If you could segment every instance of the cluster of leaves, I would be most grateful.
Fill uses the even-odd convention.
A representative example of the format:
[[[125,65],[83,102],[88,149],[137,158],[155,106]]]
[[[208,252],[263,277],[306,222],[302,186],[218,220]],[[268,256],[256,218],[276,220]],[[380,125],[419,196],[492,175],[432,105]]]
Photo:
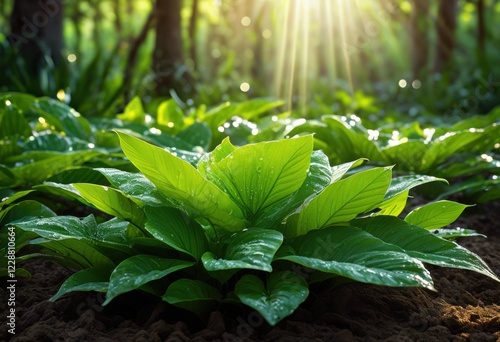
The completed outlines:
[[[30,95],[17,93],[0,94],[0,191],[4,197],[13,193],[5,190],[38,184],[62,171],[83,165],[90,167],[112,167],[130,171],[137,170],[123,157],[118,140],[112,129],[117,128],[128,131],[156,145],[184,150],[187,157],[198,159],[201,152],[209,150],[230,133],[238,143],[245,143],[252,134],[253,125],[246,119],[255,118],[282,103],[268,99],[257,99],[240,104],[228,103],[207,111],[204,106],[192,110],[186,116],[186,110],[172,99],[161,102],[157,107],[154,116],[148,115],[139,99],[135,98],[127,105],[123,113],[113,118],[100,118],[88,119],[70,107],[59,101],[45,97],[37,98]],[[241,120],[223,133],[218,128],[233,117]]]
[[[496,109],[487,115],[474,116],[458,122],[450,127],[444,126],[424,129],[416,122],[396,129],[392,126],[375,130],[367,129],[363,126],[360,118],[355,115],[344,116],[330,115],[322,116],[320,120],[308,120],[298,119],[290,122],[284,134],[292,136],[296,134],[315,133],[315,147],[323,149],[334,165],[358,158],[367,158],[373,163],[381,165],[395,165],[399,173],[415,173],[431,175],[453,180],[454,186],[448,189],[441,187],[432,196],[443,198],[454,193],[461,192],[469,196],[477,203],[485,202],[500,198],[500,180],[497,176],[500,169],[500,142],[498,138],[500,134],[500,110]]]
[[[198,159],[187,158],[185,153],[158,147],[118,130],[121,148],[126,156],[141,173],[128,172],[114,168],[78,168],[60,173],[57,181],[35,186],[33,190],[44,191],[91,206],[111,216],[106,218],[90,215],[86,217],[58,216],[46,206],[36,201],[22,199],[25,194],[19,193],[6,200],[0,209],[0,225],[16,227],[17,248],[27,251],[21,260],[33,257],[48,257],[68,267],[79,270],[65,281],[53,300],[73,291],[106,291],[105,305],[120,294],[139,289],[159,296],[166,302],[202,315],[221,303],[242,303],[256,310],[272,325],[289,315],[308,297],[310,284],[321,281],[332,282],[344,279],[389,286],[418,286],[433,289],[432,278],[423,263],[471,270],[499,280],[478,256],[452,241],[457,237],[475,235],[473,231],[462,229],[441,229],[458,217],[467,205],[446,201],[437,201],[414,210],[403,219],[397,217],[404,210],[410,189],[421,184],[444,180],[429,176],[405,176],[392,178],[392,167],[375,167],[360,171],[354,168],[363,162],[357,160],[331,167],[327,157],[322,151],[313,151],[314,138],[309,135],[236,147],[226,138],[211,152]]]

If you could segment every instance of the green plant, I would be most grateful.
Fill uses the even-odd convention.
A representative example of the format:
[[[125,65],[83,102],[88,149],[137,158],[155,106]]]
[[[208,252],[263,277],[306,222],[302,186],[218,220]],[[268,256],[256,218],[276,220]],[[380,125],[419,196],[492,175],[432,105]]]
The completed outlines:
[[[256,310],[272,325],[289,315],[307,298],[309,285],[319,281],[333,282],[344,279],[390,286],[418,286],[433,289],[432,278],[423,263],[473,270],[495,279],[500,280],[478,256],[450,240],[459,236],[476,235],[472,230],[441,229],[456,219],[467,206],[453,202],[436,202],[412,211],[404,220],[397,217],[405,207],[409,190],[421,184],[443,180],[428,176],[408,176],[392,178],[392,167],[375,167],[347,176],[347,172],[363,162],[358,160],[332,167],[324,153],[313,150],[312,135],[235,147],[227,138],[210,153],[205,154],[194,166],[180,156],[118,131],[122,151],[142,174],[107,168],[81,168],[59,176],[60,182],[47,182],[33,188],[39,191],[48,191],[89,205],[113,217],[94,217],[55,216],[46,206],[23,200],[23,193],[10,200],[0,213],[0,223],[28,236],[17,248],[38,246],[20,259],[45,256],[78,271],[65,281],[53,301],[71,291],[106,291],[105,305],[122,293],[138,289],[152,293],[169,303],[203,315],[220,303],[240,302]]]
[[[292,120],[283,134],[292,136],[296,134],[315,133],[315,146],[324,150],[332,163],[336,164],[359,158],[367,158],[375,165],[394,165],[398,173],[409,173],[426,174],[453,180],[457,179],[452,188],[439,187],[429,195],[441,198],[457,192],[473,195],[472,200],[482,202],[498,198],[500,182],[496,176],[500,168],[498,153],[500,146],[498,139],[500,132],[500,110],[494,110],[490,114],[474,116],[458,122],[451,126],[441,126],[422,128],[418,122],[398,127],[391,125],[374,130],[366,129],[363,125],[360,118],[355,115],[343,116],[325,115],[319,120],[306,120],[300,119]],[[487,195],[483,192],[485,188],[491,188]]]

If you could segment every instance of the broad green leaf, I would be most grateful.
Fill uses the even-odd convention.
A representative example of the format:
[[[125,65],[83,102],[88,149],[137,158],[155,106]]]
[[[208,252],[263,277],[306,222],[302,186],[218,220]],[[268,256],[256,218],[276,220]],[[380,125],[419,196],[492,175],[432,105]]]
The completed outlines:
[[[480,130],[475,131],[455,132],[450,132],[434,140],[431,146],[427,150],[422,158],[421,171],[425,172],[430,171],[436,166],[444,161],[449,157],[467,145],[481,138],[482,135]]]
[[[167,302],[195,313],[200,314],[206,313],[213,308],[214,303],[218,301],[222,298],[221,294],[219,290],[206,283],[199,280],[185,279],[181,279],[172,283],[168,288],[162,299]]]
[[[7,197],[1,198],[0,206],[0,210],[1,209],[6,205],[12,204],[13,203],[19,199],[33,192],[35,190],[24,190],[22,191],[16,192]]]
[[[100,152],[92,151],[80,151],[63,153],[59,152],[45,152],[36,151],[32,152],[26,152],[19,156],[8,158],[8,162],[12,163],[19,162],[26,163],[20,166],[11,168],[10,170],[14,175],[16,179],[16,183],[13,186],[32,183],[41,183],[49,177],[74,166],[79,166],[88,161],[101,154]]]
[[[85,218],[81,219],[71,216],[59,216],[18,221],[11,224],[23,230],[35,233],[44,238],[52,240],[58,240],[73,239],[85,241],[95,245],[100,244],[120,245],[126,247],[132,245],[132,240],[143,235],[138,229],[130,225],[128,222],[119,220],[115,218],[103,223],[97,225],[94,216],[90,215]]]
[[[26,231],[32,232],[44,238],[52,240],[77,239],[91,239],[97,228],[97,224],[93,215],[88,216],[88,217],[81,219],[71,216],[59,216],[43,218],[30,219],[14,222],[12,225]]]
[[[168,207],[152,207],[146,206],[145,211],[147,217],[146,230],[156,238],[171,247],[186,254],[190,255],[198,261],[201,257],[208,249],[208,242],[202,227],[196,222],[191,220],[183,214],[180,210]]]
[[[407,255],[403,249],[385,242],[358,228],[337,226],[312,231],[295,239],[290,246],[286,246],[278,251],[275,260],[288,260],[296,263],[322,272],[331,273],[361,282],[389,286],[420,286],[433,289],[432,278],[421,262]]]
[[[113,271],[109,280],[109,288],[106,296],[106,300],[103,305],[107,304],[114,298],[120,294],[134,290],[149,282],[165,277],[169,274],[194,265],[194,262],[168,259],[149,255],[135,255],[121,262]]]
[[[205,253],[202,258],[204,267],[209,271],[217,271],[233,269],[255,269],[270,272],[272,271],[271,263],[276,252],[280,246],[283,240],[282,234],[276,231],[266,229],[250,228],[249,230],[238,232],[233,235],[230,239],[224,255],[219,258],[210,252]]]
[[[118,217],[133,223],[138,227],[142,227],[146,221],[145,216],[143,211],[136,202],[121,191],[109,187],[93,184],[81,183],[73,184],[73,186],[81,195],[84,199],[100,210],[111,215]]]
[[[184,114],[181,108],[177,104],[174,99],[170,99],[163,102],[158,106],[157,111],[157,122],[162,128],[174,133],[179,132],[183,128],[184,122]]]
[[[78,191],[74,188],[72,184],[62,184],[51,182],[45,182],[40,185],[36,185],[32,187],[35,190],[45,193],[47,193],[65,198],[75,200],[82,202],[85,206],[91,206],[91,204],[84,199]]]
[[[229,138],[227,137],[211,152],[203,156],[197,166],[198,171],[205,177],[207,177],[207,174],[210,170],[210,166],[215,163],[219,162],[228,156],[238,148],[232,145]]]
[[[350,141],[350,147],[348,151],[348,159],[344,159],[343,162],[360,158],[366,158],[373,162],[386,162],[386,158],[374,142],[368,139],[368,138],[364,132],[356,132],[351,125],[337,116],[333,115],[326,115],[322,117],[322,121],[326,123],[331,129],[333,134],[337,135],[341,139],[346,139]]]
[[[46,182],[51,182],[63,184],[80,183],[89,183],[110,186],[110,182],[99,172],[97,170],[90,167],[80,167],[78,168],[74,168],[67,170],[61,172],[47,179]]]
[[[33,136],[25,143],[23,147],[25,151],[50,151],[63,152],[81,150],[86,150],[90,149],[88,142],[73,137],[69,137],[58,134],[52,133],[46,134],[39,134],[35,137]]]
[[[353,225],[358,227],[387,243],[397,246],[405,250],[407,254],[421,261],[443,267],[458,268],[470,270],[480,273],[498,281],[500,280],[482,260],[475,254],[460,246],[453,242],[446,240],[434,235],[426,229],[412,225],[396,217],[388,216],[378,216],[357,220],[352,222]]]
[[[212,133],[209,127],[204,123],[197,122],[180,132],[177,136],[178,138],[183,140],[193,146],[193,148],[200,147],[204,150],[206,150],[211,146]]]
[[[238,282],[235,288],[235,292],[241,302],[258,311],[266,320],[272,326],[276,325],[279,321],[293,313],[298,307],[307,297],[309,293],[307,282],[297,274],[288,271],[286,272],[277,272],[270,275],[266,286],[260,278],[254,275],[244,275]]]
[[[28,137],[32,131],[28,121],[25,117],[25,112],[32,103],[34,102],[35,98],[29,95],[23,94],[15,94],[0,95],[0,141],[6,141],[5,138],[10,137]],[[5,148],[5,145],[0,143],[0,147]],[[13,145],[15,145],[15,140],[13,140]]]
[[[382,201],[391,181],[391,167],[377,168],[357,173],[343,180],[331,184],[305,206],[300,213],[296,227],[287,227],[287,236],[293,237],[304,234],[311,230],[320,229],[333,224],[348,222],[354,218],[359,214],[371,209]]]
[[[0,227],[5,226],[9,223],[20,219],[27,220],[48,217],[52,217],[56,215],[51,209],[44,205],[38,202],[31,200],[26,200],[19,203],[12,205],[4,210],[0,211]]]
[[[400,193],[384,201],[377,207],[381,210],[375,214],[379,215],[384,215],[397,216],[401,214],[405,208],[409,194],[409,190]]]
[[[151,181],[148,180],[144,175],[137,173],[132,173],[110,168],[97,168],[96,171],[105,176],[112,186],[122,191],[129,196],[140,201],[142,205],[159,206],[168,204],[168,202],[158,190]]]
[[[98,242],[102,242],[107,244],[114,245],[132,247],[134,244],[136,239],[144,236],[144,234],[135,226],[129,222],[115,217],[105,222],[98,224],[94,234],[91,235],[91,238]]]
[[[383,200],[386,201],[417,186],[428,183],[437,181],[442,182],[448,183],[445,179],[424,175],[407,175],[393,178],[390,185],[388,190]]]
[[[322,191],[331,182],[332,174],[327,156],[321,151],[314,151],[311,157],[310,167],[306,177],[300,188],[289,197],[282,200],[264,209],[259,216],[255,224],[256,227],[271,229],[279,229],[282,221],[295,210],[305,203],[309,199]]]
[[[138,97],[134,97],[126,106],[123,114],[117,115],[117,118],[124,121],[134,123],[141,124],[145,122],[145,112],[140,99]]]
[[[332,172],[331,183],[333,183],[339,180],[352,168],[360,165],[367,159],[358,159],[356,160],[351,162],[345,163],[331,167]]]
[[[239,104],[236,109],[236,114],[246,119],[253,119],[266,112],[277,107],[283,106],[285,102],[281,100],[277,100],[270,98],[257,98],[245,101]]]
[[[64,132],[67,136],[74,137],[90,142],[92,133],[91,127],[89,122],[72,108],[57,100],[46,97],[36,99],[32,107],[35,111],[46,120],[48,124],[55,126],[58,131]]]
[[[250,219],[258,216],[259,212],[269,206],[289,196],[299,189],[306,178],[310,165],[310,161],[313,145],[313,139],[311,135],[297,138],[247,145],[234,150],[231,154],[219,162],[209,165],[210,169],[206,176],[230,195],[232,199],[240,205]]]
[[[123,133],[117,132],[120,138],[122,148],[125,154],[131,161],[147,178],[151,180],[166,197],[178,202],[179,207],[195,217],[202,217],[207,220],[217,228],[229,231],[237,231],[242,229],[246,223],[238,206],[219,188],[207,180],[193,167],[188,163],[166,151]]]
[[[77,239],[70,238],[62,240],[48,240],[41,238],[32,241],[31,243],[42,247],[51,251],[52,252],[42,252],[42,254],[51,253],[49,254],[59,258],[58,263],[71,268],[77,267],[76,268],[82,269],[94,267],[100,267],[113,268],[115,265],[113,261],[109,259],[106,255],[100,252],[88,243]]]
[[[461,214],[465,208],[470,207],[470,205],[466,205],[450,201],[443,200],[427,204],[412,211],[405,217],[405,221],[409,223],[429,230],[443,227],[455,221]]]
[[[429,146],[419,139],[415,141],[411,141],[403,142],[397,145],[389,146],[382,149],[382,153],[386,156],[391,164],[395,164],[395,167],[398,169],[408,170],[417,172],[420,171],[420,167],[422,162],[422,159]]]
[[[54,296],[50,298],[50,301],[55,301],[68,293],[76,291],[89,291],[104,292],[108,290],[109,279],[112,269],[113,268],[101,267],[94,267],[92,268],[84,269],[72,275],[66,279]]]

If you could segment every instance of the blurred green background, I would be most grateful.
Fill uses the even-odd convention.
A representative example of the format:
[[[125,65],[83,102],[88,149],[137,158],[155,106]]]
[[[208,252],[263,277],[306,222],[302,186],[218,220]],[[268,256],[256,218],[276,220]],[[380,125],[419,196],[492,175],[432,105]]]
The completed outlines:
[[[116,0],[112,1],[36,0],[2,0],[0,4],[2,16],[0,20],[0,92],[16,91],[61,99],[85,116],[111,116],[121,111],[134,96],[139,96],[147,108],[155,108],[159,101],[172,97],[189,108],[204,104],[210,107],[225,101],[243,101],[249,98],[270,97],[285,100],[287,109],[301,117],[311,118],[330,113],[339,114],[355,113],[363,119],[366,126],[375,126],[381,121],[455,121],[476,113],[486,113],[500,103],[500,66],[497,62],[500,50],[500,0],[224,0]]]

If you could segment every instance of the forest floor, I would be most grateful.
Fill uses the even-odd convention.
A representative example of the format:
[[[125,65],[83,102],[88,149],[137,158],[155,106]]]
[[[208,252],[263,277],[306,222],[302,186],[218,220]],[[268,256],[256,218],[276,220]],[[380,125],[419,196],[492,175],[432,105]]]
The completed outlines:
[[[48,262],[30,261],[22,265],[34,275],[30,278],[19,278],[17,285],[17,319],[15,336],[8,334],[4,323],[0,333],[0,341],[74,341],[251,341],[485,341],[500,341],[500,284],[485,276],[468,271],[441,268],[429,266],[438,292],[417,288],[392,288],[356,283],[345,284],[333,289],[312,290],[309,298],[297,311],[274,327],[268,326],[257,313],[250,310],[227,308],[212,313],[207,322],[201,322],[195,317],[168,306],[159,299],[140,293],[131,293],[120,296],[104,308],[99,305],[104,301],[104,294],[88,293],[74,293],[52,303],[48,300],[70,273],[63,268]],[[454,226],[470,228],[487,235],[488,239],[477,237],[459,240],[459,243],[477,254],[489,265],[496,274],[500,274],[500,201],[467,209]],[[2,300],[0,310],[3,320],[7,315],[6,300]],[[8,296],[3,285],[0,291],[1,298]]]

